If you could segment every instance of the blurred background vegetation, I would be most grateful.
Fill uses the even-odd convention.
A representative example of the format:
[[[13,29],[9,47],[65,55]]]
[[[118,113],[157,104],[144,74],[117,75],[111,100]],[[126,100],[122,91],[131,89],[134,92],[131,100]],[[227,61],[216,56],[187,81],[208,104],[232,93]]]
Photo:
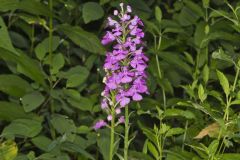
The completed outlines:
[[[240,124],[239,109],[240,99],[239,62],[240,40],[240,1],[208,0],[131,0],[124,1],[112,0],[89,1],[84,0],[0,0],[0,129],[0,160],[108,160],[109,130],[105,129],[96,132],[91,128],[97,120],[105,117],[101,111],[99,104],[103,87],[102,80],[104,73],[102,67],[107,49],[101,45],[100,40],[105,30],[107,17],[112,15],[113,10],[118,7],[120,2],[131,5],[134,13],[143,19],[145,27],[145,54],[150,58],[148,72],[148,84],[150,91],[150,95],[145,96],[143,101],[139,103],[131,103],[130,108],[133,113],[130,119],[131,123],[131,137],[134,138],[130,146],[130,160],[197,160],[204,159],[215,160],[219,159],[232,160],[240,159],[239,148]],[[123,146],[120,135],[116,152],[121,155]],[[117,132],[122,133],[124,127],[118,126]]]

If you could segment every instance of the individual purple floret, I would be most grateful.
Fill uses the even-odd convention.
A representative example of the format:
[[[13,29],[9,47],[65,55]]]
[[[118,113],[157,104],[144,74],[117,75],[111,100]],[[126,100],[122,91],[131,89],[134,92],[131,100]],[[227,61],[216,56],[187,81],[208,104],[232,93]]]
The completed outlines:
[[[143,99],[142,94],[148,94],[148,89],[146,83],[146,79],[147,77],[145,71],[147,67],[147,63],[148,59],[145,55],[143,51],[143,43],[142,39],[144,35],[142,28],[144,26],[142,20],[137,16],[131,16],[132,9],[127,5],[125,9],[123,2],[120,5],[120,11],[114,9],[114,17],[109,17],[108,20],[107,26],[109,30],[106,33],[101,41],[103,45],[111,44],[113,49],[113,50],[106,53],[106,57],[104,67],[105,72],[106,70],[106,75],[103,80],[106,86],[102,94],[103,97],[101,105],[102,109],[107,112],[108,116],[107,120],[111,122],[112,118],[111,114],[114,108],[114,112],[118,118],[119,123],[124,123],[124,116],[121,115],[121,108],[123,108],[127,105],[132,101],[139,101]],[[102,121],[97,123],[99,127],[94,128],[101,128],[102,126],[98,124],[106,124]]]
[[[92,127],[96,130],[97,130],[101,128],[106,126],[107,124],[104,120],[100,120]]]

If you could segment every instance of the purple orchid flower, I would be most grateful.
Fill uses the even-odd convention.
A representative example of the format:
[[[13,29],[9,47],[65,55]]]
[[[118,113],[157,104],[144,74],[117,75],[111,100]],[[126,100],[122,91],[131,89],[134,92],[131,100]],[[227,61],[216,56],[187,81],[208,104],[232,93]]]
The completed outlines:
[[[145,55],[143,51],[143,42],[142,40],[144,36],[143,27],[144,26],[142,20],[137,16],[131,16],[132,9],[128,5],[125,10],[123,2],[120,5],[122,11],[114,10],[114,17],[110,17],[106,20],[108,20],[107,26],[109,29],[106,33],[101,41],[103,45],[112,44],[113,51],[107,52],[104,67],[106,74],[103,81],[106,86],[102,93],[103,99],[101,103],[101,108],[107,112],[108,116],[106,121],[111,121],[113,117],[111,114],[111,110],[115,111],[115,115],[118,119],[118,123],[124,123],[125,119],[121,114],[121,109],[128,105],[132,101],[139,101],[143,99],[143,94],[148,94],[148,90],[146,82],[147,75],[146,75],[145,71],[147,67],[147,63],[148,59]],[[104,127],[107,124],[102,120],[97,122],[93,129]]]

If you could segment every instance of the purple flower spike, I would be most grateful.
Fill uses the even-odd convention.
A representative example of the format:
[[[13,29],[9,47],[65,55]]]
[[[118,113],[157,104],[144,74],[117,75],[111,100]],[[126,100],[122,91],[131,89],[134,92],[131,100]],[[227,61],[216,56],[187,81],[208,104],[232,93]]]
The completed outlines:
[[[147,74],[145,72],[147,65],[148,58],[145,55],[143,49],[143,42],[142,40],[144,36],[143,27],[144,26],[142,20],[137,16],[131,16],[132,9],[129,5],[125,5],[122,3],[120,3],[120,10],[114,10],[114,17],[107,18],[108,22],[107,24],[108,30],[101,41],[103,45],[112,44],[112,50],[107,52],[105,61],[104,66],[104,70],[106,71],[106,75],[103,80],[105,84],[105,88],[102,93],[103,99],[101,103],[101,108],[108,113],[107,121],[111,121],[114,117],[118,118],[118,123],[124,123],[124,116],[121,116],[121,108],[123,108],[127,105],[132,101],[139,101],[143,99],[143,94],[148,94],[148,89],[146,83]],[[98,122],[95,126],[95,128],[100,128],[106,125],[106,122],[102,120]],[[116,114],[114,116],[110,114]],[[115,110],[115,112],[111,112]]]

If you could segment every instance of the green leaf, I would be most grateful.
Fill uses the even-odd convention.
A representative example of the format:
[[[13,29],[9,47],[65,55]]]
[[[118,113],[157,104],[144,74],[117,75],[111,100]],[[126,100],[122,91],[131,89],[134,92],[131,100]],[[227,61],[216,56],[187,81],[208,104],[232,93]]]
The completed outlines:
[[[87,126],[81,125],[83,126],[78,127],[77,129],[77,133],[80,134],[86,134],[90,132],[91,130],[91,128]]]
[[[17,62],[18,66],[17,67],[18,72],[19,72],[27,76],[38,83],[46,87],[45,78],[46,76],[43,71],[39,64],[34,60],[23,53],[22,52],[19,58],[18,56]]]
[[[31,86],[28,82],[16,75],[12,75],[8,74],[10,75],[0,75],[0,91],[1,91],[15,97],[21,97],[27,93],[33,90]]]
[[[202,74],[204,83],[207,84],[207,83],[209,79],[209,68],[207,64],[206,64],[203,69],[203,70]]]
[[[11,10],[15,10],[17,7],[19,0],[9,0],[11,1],[7,0],[0,0],[0,5],[1,3],[0,7],[0,11],[5,12]]]
[[[24,0],[20,1],[16,0],[0,0],[0,5],[1,3],[0,10],[5,12],[10,10],[14,10],[18,9],[22,11],[37,15],[49,16],[50,14],[50,12],[47,6],[42,3],[38,2],[40,1],[30,0]]]
[[[2,136],[6,137],[11,136],[22,137],[34,137],[41,132],[42,129],[41,122],[39,121],[27,119],[17,119],[13,121],[12,122],[12,123],[7,126],[3,129]]]
[[[148,145],[147,143],[148,149],[150,152],[155,158],[156,159],[158,159],[159,155],[159,154],[155,146],[149,141],[148,140]]]
[[[52,64],[52,68],[50,70],[51,74],[57,74],[62,67],[64,67],[65,62],[64,57],[61,53],[57,54],[53,56]]]
[[[204,8],[208,8],[209,6],[210,0],[202,0],[202,1]]]
[[[217,70],[217,75],[221,85],[224,91],[224,92],[226,95],[227,97],[230,93],[230,88],[228,80],[225,75],[221,72]]]
[[[20,118],[24,118],[28,119],[26,118],[33,119],[38,119],[40,118],[36,115],[32,113],[28,113],[30,114],[24,112],[23,108],[19,105],[15,103],[11,102],[0,101],[0,120],[10,121]]]
[[[29,40],[24,37],[24,36],[19,33],[12,31],[10,31],[9,34],[10,37],[14,46],[17,46],[15,47],[25,49],[29,48],[30,44],[29,45]]]
[[[63,115],[57,114],[53,114],[55,115],[52,115],[51,119],[51,123],[55,129],[56,129],[58,133],[62,134],[67,133],[75,133],[76,131],[76,127],[73,121],[74,120],[68,119],[68,117]]]
[[[48,149],[48,148],[51,143],[51,141],[48,137],[41,135],[36,137],[35,137],[31,140],[34,145],[40,149],[46,152],[50,151]]]
[[[160,52],[162,53],[158,55],[165,61],[177,69],[179,69],[185,71],[187,73],[192,74],[192,69],[186,62],[185,64],[185,60],[184,60],[177,54],[170,52]]]
[[[22,104],[25,111],[26,112],[30,112],[36,109],[37,108],[44,102],[45,98],[40,92],[36,91],[31,93],[30,93],[26,95],[23,97],[22,98]]]
[[[182,116],[188,119],[195,119],[196,117],[192,112],[188,110],[184,110],[178,109],[174,108],[176,109],[168,109],[164,112],[164,116],[168,117],[177,116]]]
[[[58,26],[58,31],[62,32],[66,35],[77,45],[90,52],[94,53],[103,54],[101,55],[105,54],[105,50],[101,44],[98,38],[92,33],[88,32],[77,26],[74,27],[67,24],[63,24],[63,25]]]
[[[221,158],[223,160],[235,160],[240,159],[240,154],[236,153],[225,153],[219,156],[219,158]]]
[[[80,66],[76,66],[71,68],[66,72],[60,72],[58,76],[62,78],[63,78],[67,79],[67,83],[66,86],[69,87],[75,87],[79,86],[85,82],[88,77],[89,73],[88,69],[84,67]]]
[[[81,97],[81,96],[77,98],[71,97],[67,98],[68,103],[69,103],[74,107],[83,111],[92,111],[94,102],[92,102],[89,98]]]
[[[109,0],[100,0],[100,5],[103,5],[111,1]]]
[[[70,76],[67,81],[66,87],[76,87],[80,85],[84,82],[85,82],[86,78],[87,79],[86,75],[81,75],[83,74],[77,75],[78,74],[74,74]]]
[[[181,128],[171,128],[171,130],[170,128],[166,134],[166,137],[170,137],[176,135],[184,133],[185,130]]]
[[[103,17],[104,13],[104,10],[103,9],[98,3],[94,2],[86,2],[88,3],[84,3],[82,11],[83,13],[83,18],[85,23],[88,23],[92,21],[97,20]]]
[[[219,141],[217,140],[213,140],[209,146],[208,147],[208,152],[213,156],[214,156],[217,150],[219,145]]]
[[[201,17],[204,17],[204,12],[202,8],[197,4],[190,0],[183,0],[183,1],[186,5],[187,7],[191,9],[194,13]]]
[[[201,83],[198,88],[198,96],[202,103],[207,97],[207,96]]]
[[[155,8],[155,16],[158,22],[161,23],[162,17],[162,13],[161,9],[157,6]]]
[[[1,58],[8,62],[12,62],[15,64],[17,64],[17,71],[25,75],[43,86],[46,87],[45,79],[46,75],[44,73],[42,69],[37,63],[37,62],[32,59],[23,53],[21,52],[19,52],[19,55],[16,55],[12,52],[1,47],[0,48],[0,58]]]
[[[1,160],[14,160],[17,155],[18,149],[17,144],[13,141],[9,140],[7,141],[6,141],[2,143],[0,143],[0,154]]]
[[[46,38],[36,46],[35,51],[36,55],[39,60],[43,60],[43,59],[49,51],[49,37]],[[53,40],[52,51],[55,51],[59,45],[60,43],[60,37],[56,36],[53,36]]]
[[[0,43],[0,48],[2,48],[6,49],[10,51],[16,55],[19,55],[13,46],[10,38],[8,32],[7,28],[1,16],[0,18],[0,36],[1,34]],[[1,2],[0,3],[2,6]]]
[[[212,57],[215,59],[219,59],[230,63],[235,64],[235,63],[231,57],[232,56],[230,56],[226,54],[225,53],[221,47],[218,51],[214,51],[212,54]]]
[[[95,160],[95,158],[90,154],[83,149],[79,147],[80,146],[70,142],[66,142],[61,145],[61,149],[67,151],[72,152],[76,152],[81,154],[82,155],[83,155],[88,158],[92,160]]]

